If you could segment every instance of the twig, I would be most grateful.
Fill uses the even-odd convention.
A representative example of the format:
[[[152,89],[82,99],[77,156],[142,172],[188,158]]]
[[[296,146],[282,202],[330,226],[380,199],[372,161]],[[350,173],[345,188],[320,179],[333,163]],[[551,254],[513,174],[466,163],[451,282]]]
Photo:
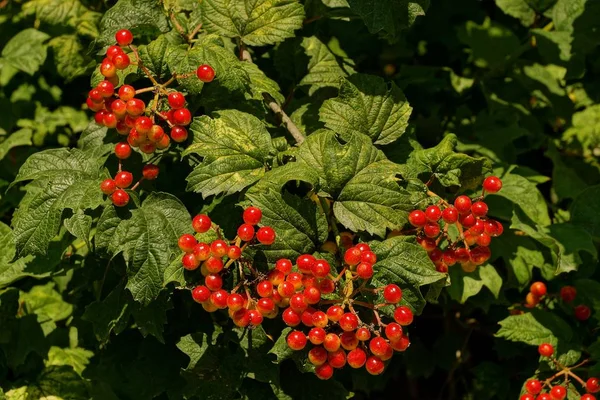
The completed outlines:
[[[280,116],[282,122],[285,126],[288,131],[293,137],[297,143],[297,144],[301,144],[305,139],[305,137],[279,105],[272,96],[267,93],[262,93],[264,100],[272,111],[276,114]]]

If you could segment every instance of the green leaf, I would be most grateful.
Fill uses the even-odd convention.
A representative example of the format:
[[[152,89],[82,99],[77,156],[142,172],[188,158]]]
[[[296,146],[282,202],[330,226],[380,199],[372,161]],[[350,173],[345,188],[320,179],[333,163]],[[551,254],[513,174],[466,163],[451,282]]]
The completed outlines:
[[[505,13],[520,20],[521,24],[527,27],[531,26],[534,22],[536,17],[536,13],[541,14],[552,7],[557,0],[496,0],[496,5]]]
[[[46,45],[43,43],[51,37],[46,33],[30,28],[22,31],[12,37],[4,47],[1,54],[4,61],[10,65],[32,76],[44,63],[47,55]]]
[[[34,286],[28,293],[22,292],[19,300],[24,304],[27,313],[36,315],[39,322],[46,336],[56,328],[56,322],[66,319],[71,316],[73,310],[73,306],[63,300],[61,294],[54,289],[55,284],[50,282],[42,286]]]
[[[21,181],[34,180],[26,187],[30,188],[21,203],[14,217],[15,237],[19,254],[45,254],[50,241],[58,232],[60,226],[62,213],[66,209],[77,210],[95,209],[104,202],[102,194],[98,189],[99,169],[96,160],[87,156],[78,149],[52,149],[37,153],[28,158],[20,170],[13,184]]]
[[[94,354],[93,352],[82,348],[61,348],[53,345],[48,352],[48,359],[45,363],[46,367],[53,366],[71,366],[75,372],[81,375],[90,361]]]
[[[68,82],[75,78],[87,74],[94,64],[93,61],[85,56],[85,50],[83,46],[76,35],[63,35],[52,38],[47,44],[53,49],[56,66],[58,73]]]
[[[572,339],[573,333],[569,325],[559,317],[549,311],[533,310],[530,312],[518,315],[512,315],[499,322],[501,327],[495,335],[507,340],[537,346],[543,343],[549,343],[555,346],[558,344],[562,345],[567,344]]]
[[[21,278],[29,276],[45,276],[45,274],[38,274],[37,271],[32,270],[28,270],[28,262],[32,260],[33,257],[29,256],[24,258],[19,258],[13,261],[16,251],[13,231],[6,225],[0,222],[0,288],[2,288]]]
[[[354,70],[346,56],[336,56],[325,43],[313,36],[303,39],[301,45],[304,50],[305,54],[309,57],[308,70],[307,74],[303,77],[299,83],[300,86],[309,86],[309,95],[313,94],[319,89],[329,87],[339,88],[342,82],[342,78],[352,74]]]
[[[281,90],[277,82],[266,76],[264,72],[260,70],[256,64],[245,62],[241,63],[241,65],[244,70],[248,75],[250,79],[251,98],[257,100],[263,101],[262,93],[269,93],[280,105],[285,101],[285,97],[281,94]]]
[[[196,94],[201,93],[204,83],[198,79],[195,73],[199,65],[206,64],[210,65],[215,71],[215,79],[210,85],[217,84],[230,91],[249,91],[248,87],[250,79],[242,64],[232,52],[225,48],[223,40],[219,37],[215,35],[207,35],[202,37],[190,48],[185,45],[168,47],[169,54],[165,55],[170,71],[184,76],[188,74],[191,76],[176,79],[189,94]]]
[[[203,332],[198,332],[184,336],[177,343],[177,348],[182,352],[188,356],[190,360],[189,363],[185,369],[190,370],[194,369],[206,351],[211,345],[215,345],[218,337],[222,332],[220,327],[216,325],[216,329],[211,335]]]
[[[71,217],[64,220],[64,224],[66,229],[74,236],[79,239],[83,240],[89,248],[91,248],[90,239],[91,230],[92,224],[92,217],[83,213],[80,209],[76,214]]]
[[[115,33],[121,29],[130,29],[134,35],[146,33],[153,34],[169,32],[169,25],[166,17],[158,2],[151,0],[120,0],[105,13],[100,22],[100,36],[99,40],[105,45],[110,45],[115,43]]]
[[[43,22],[53,25],[76,26],[84,19],[89,18],[90,11],[78,0],[33,0],[23,4],[23,10],[26,14],[35,13],[36,18]]]
[[[396,41],[399,37],[401,32],[412,25],[419,16],[425,15],[425,11],[429,6],[429,0],[347,0],[351,10],[362,18],[370,33],[374,34],[378,33],[383,37],[391,41]]]
[[[571,168],[565,164],[559,152],[555,146],[550,146],[545,155],[551,159],[554,166],[552,173],[553,188],[557,195],[560,199],[571,198],[575,198],[580,193],[588,187],[587,185],[579,174],[575,169]]]
[[[411,153],[407,162],[408,173],[407,178],[419,178],[425,182],[429,180],[432,175],[444,186],[459,186],[464,190],[474,189],[480,187],[483,177],[489,172],[491,172],[491,164],[488,159],[471,157],[467,155],[455,152],[457,141],[455,134],[448,134],[444,138],[438,145],[432,148],[422,150],[418,150]]]
[[[88,387],[86,382],[69,366],[59,365],[61,366],[50,366],[44,369],[38,377],[36,381],[29,386],[24,386],[20,388],[11,390],[6,393],[7,400],[51,399],[59,399],[82,400],[89,399]]]
[[[291,358],[294,352],[287,344],[287,335],[291,332],[292,328],[289,327],[282,330],[279,337],[271,349],[268,353],[276,355],[276,361],[277,365],[286,359]]]
[[[363,231],[383,237],[388,229],[398,229],[407,222],[408,213],[415,208],[409,192],[400,185],[400,175],[402,171],[400,166],[387,160],[383,160],[369,165],[352,177],[343,188],[335,202],[333,208],[335,216],[340,223],[353,232]]]
[[[515,34],[507,28],[486,18],[482,24],[480,25],[472,21],[467,21],[464,27],[459,30],[458,37],[462,43],[471,48],[471,55],[472,61],[477,67],[494,69],[503,67],[507,61],[511,53],[515,52],[520,46],[519,40]]]
[[[167,39],[165,35],[161,35],[147,45],[139,46],[138,50],[140,59],[146,68],[156,77],[163,79],[169,75],[169,68],[167,60],[173,50],[170,47],[172,46]]]
[[[452,283],[447,290],[451,298],[463,304],[471,297],[475,296],[486,286],[497,300],[502,284],[502,279],[492,264],[486,264],[479,266],[473,273],[466,273],[460,268],[450,268],[450,275]]]
[[[600,146],[600,130],[598,127],[600,120],[600,104],[595,104],[580,111],[573,114],[572,122],[572,126],[563,133],[563,138],[568,144],[572,143],[583,149],[585,155],[592,156],[594,149]]]
[[[268,188],[266,189],[255,186],[246,193],[246,198],[250,200],[251,204],[262,209],[263,215],[261,223],[272,227],[278,235],[273,245],[261,249],[268,261],[273,262],[281,258],[295,259],[302,254],[311,254],[326,240],[328,229],[326,217],[314,203],[303,200],[286,192],[281,194],[279,189]]]
[[[204,158],[202,162],[195,167],[188,177],[188,190],[200,193],[205,197],[222,193],[228,195],[240,191],[259,180],[264,175],[267,162],[275,151],[271,143],[271,137],[263,123],[257,117],[235,110],[222,110],[215,114],[215,118],[204,116],[195,119],[190,129],[194,136],[194,144],[187,148],[184,154],[197,154]]]
[[[600,284],[598,281],[591,279],[578,279],[573,283],[577,290],[577,301],[581,303],[589,306],[593,311],[597,319],[599,319],[600,311],[600,297],[596,294],[600,293]]]
[[[512,279],[518,288],[522,290],[528,287],[533,277],[533,267],[543,268],[545,262],[544,255],[540,248],[533,239],[529,237],[515,235],[511,230],[505,230],[503,235],[493,240],[490,247],[493,254],[499,254],[504,260],[509,269],[509,279]]]
[[[571,219],[572,223],[588,232],[593,238],[600,238],[600,216],[599,212],[600,208],[598,201],[600,194],[600,185],[589,187],[580,193],[574,200],[570,207]]]
[[[201,4],[203,27],[209,32],[232,38],[239,38],[245,43],[252,46],[261,46],[279,43],[289,37],[293,36],[295,30],[301,28],[304,17],[304,8],[297,0],[205,0]]]
[[[127,326],[131,312],[131,306],[128,300],[129,298],[128,294],[125,290],[123,282],[115,287],[103,301],[94,301],[87,306],[83,315],[82,319],[92,323],[95,336],[100,343],[104,343],[108,341],[110,334],[113,330],[117,334],[121,333]]]
[[[166,193],[154,192],[147,197],[139,208],[131,211],[131,218],[121,221],[114,233],[113,240],[110,247],[115,254],[122,252],[127,264],[127,287],[131,292],[135,300],[146,306],[158,297],[163,287],[164,272],[171,260],[171,256],[175,253],[179,254],[177,243],[179,237],[191,230],[191,218],[183,204],[175,197]]]
[[[420,287],[438,282],[446,279],[446,275],[436,271],[435,267],[429,258],[425,250],[411,238],[403,236],[397,236],[381,242],[375,242],[370,244],[373,251],[377,256],[377,262],[374,266],[374,280],[384,285],[394,283],[401,287],[403,294],[403,303],[408,305],[419,315],[425,306],[425,299]]]
[[[319,185],[320,191],[335,197],[350,180],[360,171],[371,163],[385,159],[383,153],[373,146],[369,138],[363,135],[352,135],[347,142],[343,144],[339,142],[334,132],[327,130],[320,130],[308,136],[298,150],[296,159],[318,174]]]
[[[133,303],[132,312],[133,317],[140,331],[144,337],[150,334],[157,338],[160,342],[164,343],[163,332],[164,326],[167,322],[166,312],[174,307],[167,292],[163,291],[159,296],[147,305],[143,305],[137,302]]]
[[[389,88],[383,79],[372,75],[356,74],[343,81],[337,98],[326,100],[320,110],[320,120],[325,123],[326,127],[335,131],[344,139],[348,140],[354,133],[358,132],[367,135],[377,144],[383,145],[392,143],[402,135],[406,130],[412,110],[403,93],[393,82]]]
[[[4,137],[0,144],[0,159],[1,161],[8,153],[11,149],[16,147],[23,146],[31,146],[32,144],[31,139],[32,133],[31,129],[23,128],[25,129],[20,129]]]

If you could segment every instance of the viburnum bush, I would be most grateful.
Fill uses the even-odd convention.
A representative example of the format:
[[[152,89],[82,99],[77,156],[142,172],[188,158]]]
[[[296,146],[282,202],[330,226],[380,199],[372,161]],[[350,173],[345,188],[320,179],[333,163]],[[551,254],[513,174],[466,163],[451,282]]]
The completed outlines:
[[[458,0],[454,1],[284,0],[24,0],[0,2],[0,102],[5,109],[0,127],[0,400],[60,399],[448,399],[595,400],[600,392],[600,274],[597,269],[600,238],[600,140],[597,127],[600,116],[598,2],[587,0]]]

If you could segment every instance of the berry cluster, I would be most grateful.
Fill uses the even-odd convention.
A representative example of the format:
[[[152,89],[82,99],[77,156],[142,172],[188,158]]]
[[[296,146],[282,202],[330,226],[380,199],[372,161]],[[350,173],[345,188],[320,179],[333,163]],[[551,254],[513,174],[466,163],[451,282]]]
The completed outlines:
[[[151,154],[158,150],[166,150],[172,141],[180,143],[188,139],[188,130],[184,127],[191,123],[192,115],[186,104],[185,96],[179,92],[166,89],[175,79],[194,75],[194,73],[175,76],[161,85],[140,60],[137,49],[132,43],[133,35],[129,30],[123,29],[115,34],[116,44],[107,48],[105,57],[100,66],[100,73],[106,78],[88,93],[87,104],[88,108],[96,113],[94,118],[97,123],[117,131],[127,139],[115,144],[114,152],[119,161],[119,165],[133,153],[133,147],[146,154]],[[123,190],[131,184],[131,173],[119,171],[113,182],[104,181],[101,185],[102,192],[112,196],[113,203],[120,206],[127,205],[130,196]],[[119,87],[119,78],[116,72],[124,69],[133,64],[137,65],[152,82],[152,86],[136,90],[133,86],[124,84]],[[215,71],[208,65],[200,65],[195,74],[202,82],[211,82],[215,76]],[[135,96],[153,91],[152,107],[148,107],[145,101]],[[129,49],[136,61],[132,62],[129,55],[123,49]],[[145,179],[154,179],[148,177],[144,174]]]
[[[551,301],[553,298],[560,297],[565,304],[571,305],[575,300],[577,295],[577,291],[575,287],[567,285],[562,287],[558,295],[547,295],[547,287],[545,283],[538,281],[530,285],[530,291],[526,294],[524,305],[527,308],[534,308],[545,300]],[[575,318],[580,321],[587,321],[591,316],[591,309],[588,305],[581,304],[573,306],[573,310]]]
[[[483,200],[485,193],[497,193],[502,187],[502,181],[493,175],[484,179],[482,195],[473,199],[465,195],[458,196],[452,205],[441,198],[438,204],[429,206],[424,210],[413,210],[408,217],[410,224],[416,228],[418,241],[426,250],[439,272],[447,273],[449,266],[459,263],[465,272],[471,272],[490,258],[491,254],[489,247],[492,238],[502,235],[504,229],[501,223],[487,217],[488,207]],[[440,198],[434,192],[428,191],[428,196]],[[451,227],[456,227],[456,232],[452,233]]]
[[[120,207],[126,206],[129,203],[130,197],[125,189],[129,188],[133,182],[133,174],[128,171],[124,171],[120,169],[115,176],[114,179],[108,178],[102,181],[100,185],[100,189],[105,195],[110,196],[112,202],[115,206]],[[153,164],[146,164],[142,170],[142,177],[130,190],[135,190],[143,180],[153,180],[157,178],[159,173],[159,167]]]
[[[192,296],[208,313],[227,308],[230,317],[236,326],[253,328],[263,323],[264,318],[273,319],[279,315],[285,324],[294,328],[286,338],[287,345],[294,350],[304,350],[310,344],[311,348],[307,353],[308,360],[315,366],[315,374],[322,379],[329,379],[336,368],[342,368],[347,364],[353,368],[365,367],[368,372],[375,375],[382,373],[386,363],[395,351],[405,351],[411,343],[403,329],[413,322],[413,312],[409,307],[399,304],[402,299],[402,289],[395,284],[374,288],[369,286],[377,256],[366,243],[351,244],[344,253],[341,272],[324,259],[318,259],[310,254],[302,254],[293,262],[288,259],[279,259],[272,269],[265,272],[257,271],[243,255],[245,247],[257,242],[263,245],[273,245],[276,236],[274,230],[267,226],[256,228],[262,217],[261,209],[249,206],[243,213],[243,224],[238,228],[236,238],[231,241],[224,240],[208,216],[203,214],[197,215],[192,222],[193,229],[199,234],[216,229],[218,238],[210,243],[199,243],[194,235],[188,234],[180,236],[178,244],[183,253],[182,264],[187,271],[199,269],[205,282],[192,288]],[[238,279],[231,280],[238,283],[230,290],[224,289],[224,277],[239,272]],[[393,319],[389,324],[383,322],[379,311],[385,308]],[[365,310],[359,314],[357,307]]]
[[[573,371],[588,362],[586,360],[575,366],[567,368],[561,365],[554,356],[554,347],[549,343],[541,343],[538,348],[538,352],[542,357],[549,358],[560,369],[557,373],[545,380],[533,379],[529,379],[525,384],[525,393],[521,395],[520,400],[563,400],[567,398],[567,391],[566,387],[560,384],[553,384],[563,376],[567,379],[572,378],[580,384],[584,388],[587,393],[581,396],[579,400],[596,400],[596,397],[591,393],[596,393],[600,392],[600,379],[591,376],[586,382]]]

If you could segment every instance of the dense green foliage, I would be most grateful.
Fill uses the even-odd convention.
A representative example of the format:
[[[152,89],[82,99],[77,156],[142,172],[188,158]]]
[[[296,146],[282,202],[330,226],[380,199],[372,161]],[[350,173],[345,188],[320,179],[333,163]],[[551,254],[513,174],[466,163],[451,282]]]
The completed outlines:
[[[591,0],[399,0],[0,0],[0,399],[340,399],[351,398],[472,399],[517,399],[526,380],[538,372],[550,376],[559,367],[536,353],[538,344],[553,343],[560,364],[568,367],[589,359],[578,373],[583,378],[600,375],[600,272],[597,267],[600,231],[600,2]],[[404,290],[404,302],[418,315],[408,331],[412,344],[406,352],[394,356],[382,376],[370,376],[363,370],[342,370],[327,382],[316,379],[304,357],[287,351],[282,321],[273,320],[253,330],[234,328],[224,313],[207,314],[189,295],[199,276],[182,270],[177,238],[191,232],[191,216],[207,212],[228,237],[234,237],[243,207],[251,204],[262,208],[265,222],[277,231],[277,241],[270,247],[254,246],[248,253],[257,268],[265,270],[279,258],[321,252],[323,242],[339,240],[339,231],[349,231],[372,246],[378,257],[374,280],[381,284],[396,283]],[[188,140],[157,154],[161,171],[157,181],[143,181],[127,207],[115,208],[98,188],[101,181],[118,170],[113,150],[118,134],[94,122],[84,103],[89,89],[103,79],[97,69],[118,28],[132,30],[142,63],[162,82],[208,63],[216,70],[216,80],[208,85],[193,77],[179,76],[175,84],[184,93],[194,117]],[[483,178],[491,173],[503,179],[502,191],[486,197],[491,216],[504,224],[504,234],[491,242],[492,259],[471,273],[452,265],[447,275],[436,270],[407,225],[408,212],[433,203],[427,189],[452,202],[458,194],[479,192]],[[574,305],[589,305],[592,317],[582,322],[557,293],[568,284],[578,289]],[[532,281],[545,281],[550,294],[534,309],[522,307]],[[119,72],[120,81],[142,88],[152,85],[141,69],[133,65]],[[135,176],[152,156],[137,152],[125,162]],[[568,381],[569,400],[586,392],[576,380]],[[292,121],[283,121],[274,108],[282,108]]]

